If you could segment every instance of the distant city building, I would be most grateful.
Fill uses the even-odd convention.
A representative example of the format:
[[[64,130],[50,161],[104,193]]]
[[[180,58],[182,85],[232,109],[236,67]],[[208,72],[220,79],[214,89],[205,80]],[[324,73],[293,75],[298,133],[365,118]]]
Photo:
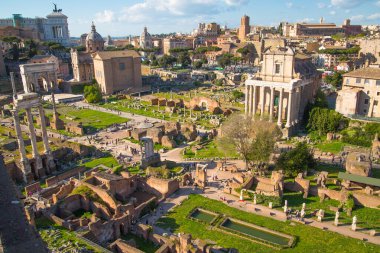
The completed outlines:
[[[110,35],[108,35],[104,44],[106,46],[114,46],[113,41]]]
[[[306,105],[313,99],[319,87],[320,77],[310,58],[305,55],[297,54],[291,47],[269,47],[263,54],[263,60],[260,72],[254,78],[250,78],[245,82],[246,90],[246,99],[245,110],[246,114],[252,116],[258,114],[263,119],[267,118],[271,121],[277,120],[277,124],[282,128],[285,136],[292,135],[303,116]]]
[[[148,33],[147,28],[148,27],[144,27],[144,30],[140,37],[140,48],[145,49],[149,49],[153,47],[152,38],[150,34]]]
[[[310,36],[329,36],[341,33],[348,35],[356,35],[362,32],[362,27],[359,25],[351,25],[351,21],[348,19],[346,19],[341,27],[339,27],[334,23],[324,23],[322,17],[319,23],[300,23],[290,24],[286,22],[282,23],[283,35],[287,37]]]
[[[379,105],[380,97],[380,65],[372,65],[370,66],[352,71],[343,75],[343,83],[342,90],[338,91],[338,95],[336,103],[336,111],[345,115],[359,115],[367,117],[380,117],[380,109]]]
[[[103,51],[104,49],[104,40],[102,36],[96,31],[96,28],[93,22],[92,21],[91,32],[87,35],[86,40],[86,52],[91,53],[93,53],[99,51]]]
[[[76,50],[72,48],[70,52],[71,53],[71,57],[74,79],[75,81],[82,82],[89,82],[94,79],[93,60],[91,54],[95,52],[104,50],[104,42],[103,38],[96,30],[94,23],[92,23],[91,32],[87,34],[86,39],[84,43],[86,47],[86,52]]]
[[[193,30],[192,35],[193,37],[197,38],[198,45],[199,44],[205,44],[206,42],[207,41],[216,42],[221,30],[220,27],[221,26],[216,23],[208,23],[210,24],[203,23],[199,23],[198,28]]]
[[[83,33],[80,37],[80,45],[85,47],[86,45],[86,39],[88,34],[86,32],[84,35]]]
[[[53,12],[45,18],[25,18],[20,14],[13,14],[13,18],[0,19],[0,36],[15,36],[19,37],[23,39],[32,39],[46,41],[53,41],[61,44],[65,46],[70,46],[70,39],[67,19],[69,18],[63,14],[61,9],[57,9],[56,4]]]
[[[100,86],[101,89],[104,94],[112,94],[120,91],[135,92],[139,92],[142,88],[141,65],[141,59],[139,54],[133,50],[126,50],[122,51],[108,51],[98,52],[93,55],[94,68],[95,78]]]
[[[241,41],[245,41],[247,34],[251,33],[250,32],[250,20],[249,16],[244,15],[241,19],[241,22],[238,33],[238,36]]]
[[[165,38],[163,41],[163,50],[164,54],[170,54],[170,50],[172,49],[181,48],[193,48],[194,46],[194,38]]]

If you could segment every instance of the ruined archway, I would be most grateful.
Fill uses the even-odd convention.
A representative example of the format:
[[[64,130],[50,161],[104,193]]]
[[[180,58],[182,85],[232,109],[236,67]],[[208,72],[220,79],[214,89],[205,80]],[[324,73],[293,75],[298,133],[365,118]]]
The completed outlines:
[[[56,67],[54,63],[34,63],[32,64],[26,64],[20,65],[20,72],[22,79],[24,90],[26,93],[33,92],[40,93],[47,92],[51,91],[51,89],[55,90],[57,87],[57,82]]]

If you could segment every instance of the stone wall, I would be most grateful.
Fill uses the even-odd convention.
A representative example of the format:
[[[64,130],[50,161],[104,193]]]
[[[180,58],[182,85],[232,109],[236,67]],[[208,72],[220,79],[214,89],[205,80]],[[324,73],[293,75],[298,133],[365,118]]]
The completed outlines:
[[[154,177],[150,177],[147,181],[148,186],[149,186],[160,192],[164,198],[168,197],[169,196],[179,189],[179,181],[171,179],[171,180],[155,178]]]
[[[57,193],[52,195],[53,203],[56,204],[59,200],[63,199],[69,195],[73,190],[75,186],[74,183],[74,181],[70,181],[68,184],[62,185]]]
[[[76,167],[76,168],[66,171],[56,176],[51,177],[46,179],[45,181],[47,186],[55,185],[56,184],[63,180],[69,179],[71,177],[78,176],[79,173],[82,173],[88,169],[85,167]]]
[[[110,248],[114,251],[112,252],[121,253],[144,253],[144,252],[138,249],[133,247],[130,245],[125,241],[121,239],[118,239],[110,245]]]

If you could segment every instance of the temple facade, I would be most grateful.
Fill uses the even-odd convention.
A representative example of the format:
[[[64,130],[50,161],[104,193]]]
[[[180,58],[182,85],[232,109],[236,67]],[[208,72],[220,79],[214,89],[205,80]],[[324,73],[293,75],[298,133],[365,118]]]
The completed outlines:
[[[258,117],[272,121],[276,121],[280,128],[282,129],[285,136],[291,135],[302,118],[306,106],[309,101],[313,100],[319,87],[320,77],[309,57],[295,53],[293,49],[289,47],[279,47],[275,48],[270,48],[265,51],[263,55],[263,61],[260,72],[255,76],[248,79],[245,83],[246,92],[245,107],[245,112],[247,116]]]

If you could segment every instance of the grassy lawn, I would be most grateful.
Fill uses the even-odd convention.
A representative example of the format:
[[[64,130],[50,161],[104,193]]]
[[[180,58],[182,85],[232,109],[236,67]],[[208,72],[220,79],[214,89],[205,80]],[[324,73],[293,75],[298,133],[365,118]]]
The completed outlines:
[[[113,125],[118,124],[124,123],[128,121],[128,119],[117,116],[109,113],[101,112],[89,109],[79,109],[67,106],[60,106],[56,109],[61,115],[61,119],[67,123],[71,119],[77,122],[82,122],[85,133],[89,133],[98,131]]]
[[[343,151],[343,147],[350,144],[346,144],[340,141],[331,141],[327,142],[324,142],[316,145],[316,149],[317,148],[322,152],[329,152],[335,154],[337,154]]]
[[[96,159],[94,159],[91,161],[85,163],[82,165],[89,168],[93,168],[99,165],[104,165],[110,168],[111,168],[115,167],[119,165],[116,159],[112,156],[107,156],[109,157],[104,157]]]
[[[142,238],[132,234],[128,234],[124,236],[122,236],[122,239],[128,241],[132,239],[135,242],[138,249],[146,253],[154,253],[160,248],[153,243],[149,241],[147,241]]]
[[[49,249],[55,252],[60,252],[62,246],[65,245],[64,248],[66,249],[70,247],[79,250],[79,248],[85,249],[91,252],[98,253],[103,252],[97,249],[96,249],[79,238],[75,233],[55,224],[46,218],[40,218],[36,220],[36,224],[38,231],[43,239],[48,245]]]
[[[237,153],[233,152],[228,152],[226,153],[222,151],[218,148],[216,143],[213,141],[211,141],[204,144],[204,147],[196,152],[192,152],[191,149],[192,146],[197,145],[197,143],[191,145],[190,147],[186,148],[183,157],[186,158],[200,158],[200,159],[204,158],[208,158],[225,157],[234,158],[238,157]]]
[[[203,197],[199,195],[191,195],[188,200],[185,200],[181,205],[177,207],[165,217],[163,217],[157,221],[156,225],[165,228],[169,228],[176,233],[181,232],[192,234],[193,238],[208,239],[214,241],[219,245],[225,247],[238,249],[240,253],[265,252],[279,252],[277,250],[264,246],[236,236],[232,236],[221,232],[209,229],[207,225],[191,220],[186,217],[194,208],[201,207],[216,212],[244,221],[248,222],[274,230],[295,236],[297,243],[293,249],[285,249],[280,252],[314,252],[312,253],[321,252],[379,252],[380,246],[378,246],[350,238],[345,237],[336,233],[325,231],[312,227],[300,224],[296,224],[290,225],[290,222],[283,222],[249,213],[233,208],[221,202]]]
[[[324,201],[321,204],[319,196],[310,196],[306,199],[303,200],[302,193],[294,192],[285,192],[283,198],[284,200],[288,200],[288,206],[293,209],[301,210],[302,206],[302,203],[306,203],[306,213],[319,209],[325,210],[325,220],[329,221],[333,221],[335,216],[335,212],[329,209],[330,206],[337,207],[340,205],[339,201],[329,199]],[[352,212],[352,217],[348,217],[344,211],[340,212],[340,222],[343,223],[351,224],[353,215],[356,215],[358,219],[358,226],[364,228],[380,230],[380,210],[358,206],[356,206]],[[310,217],[310,215],[306,217]]]
[[[103,104],[99,104],[99,106],[106,108],[135,114],[164,120],[173,121],[180,121],[182,122],[184,118],[178,113],[171,113],[165,111],[165,106],[152,106],[149,102],[145,101],[140,101],[137,99],[134,100],[130,99],[123,99],[119,100],[113,101]],[[193,123],[204,126],[206,128],[210,129],[215,127],[209,121],[208,117],[212,113],[203,111],[204,112],[197,112],[193,111],[192,113],[193,119],[197,115],[199,116],[197,120]],[[192,122],[189,116],[190,112],[187,108],[185,118],[186,122]],[[223,120],[225,116],[220,116]]]

